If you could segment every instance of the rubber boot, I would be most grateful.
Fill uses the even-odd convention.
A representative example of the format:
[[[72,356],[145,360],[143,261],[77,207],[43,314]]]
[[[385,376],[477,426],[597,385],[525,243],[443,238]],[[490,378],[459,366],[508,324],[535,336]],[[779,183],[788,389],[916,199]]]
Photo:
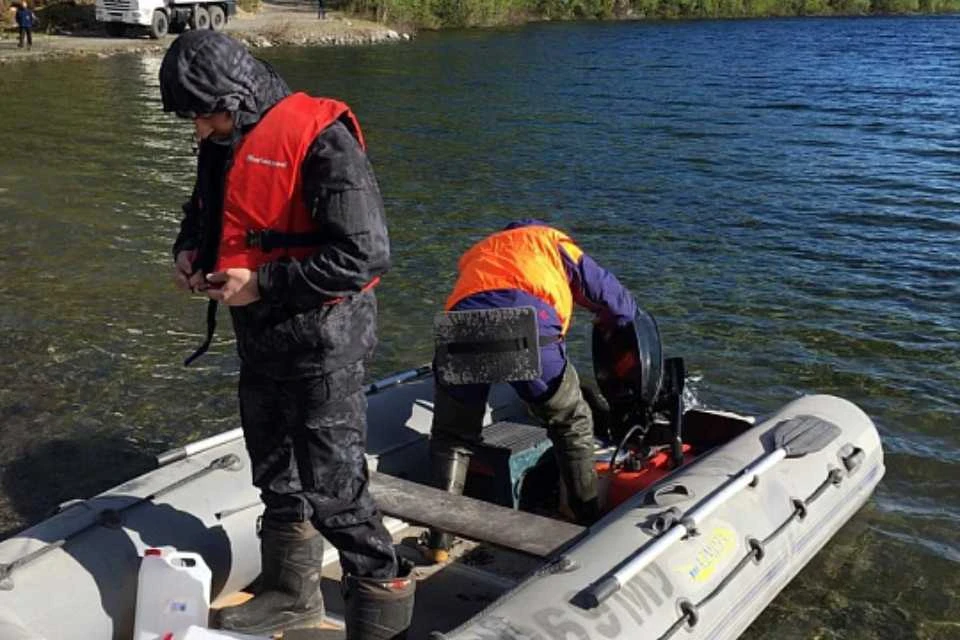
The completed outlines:
[[[463,495],[471,452],[463,447],[442,445],[431,439],[431,470],[433,486],[455,495]],[[429,532],[427,545],[430,558],[436,563],[446,562],[449,558],[449,554],[453,541],[453,535],[447,532],[431,528]]]
[[[320,588],[323,552],[323,539],[309,522],[283,523],[264,519],[261,534],[261,560],[262,571],[259,591],[255,597],[240,605],[221,610],[218,622],[221,629],[250,634],[269,634],[292,628],[307,626],[323,621],[324,605]]]
[[[460,445],[479,438],[486,408],[485,403],[473,404],[463,402],[449,394],[442,386],[434,384],[434,409],[430,445],[431,479],[433,486],[456,495],[462,495],[472,451]],[[435,562],[444,562],[448,560],[454,536],[446,532],[431,529],[428,535],[428,557]]]
[[[347,640],[405,640],[413,615],[416,581],[409,576],[409,568],[402,569],[403,577],[385,579],[377,578],[360,578],[349,575],[344,578],[344,593],[346,636]]]
[[[571,511],[579,524],[588,525],[596,521],[599,515],[596,471],[594,461],[593,423],[591,411],[581,391],[578,376],[573,366],[568,362],[558,389],[551,397],[544,401],[529,404],[531,411],[546,427],[550,436]]]

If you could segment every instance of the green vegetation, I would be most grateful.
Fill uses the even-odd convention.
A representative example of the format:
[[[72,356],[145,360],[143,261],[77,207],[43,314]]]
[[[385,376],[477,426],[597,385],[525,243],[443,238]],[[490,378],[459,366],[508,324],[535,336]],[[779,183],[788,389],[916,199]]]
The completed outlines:
[[[657,19],[869,15],[925,13],[947,13],[960,11],[960,0],[345,0],[345,10],[370,17],[379,21],[430,29],[449,27],[474,27],[542,20],[596,19]]]
[[[600,19],[670,19],[913,14],[960,12],[960,0],[334,0],[327,7],[407,28],[433,29],[503,25],[543,20]],[[93,17],[93,0],[65,0],[54,2],[27,0],[39,17],[38,30],[56,33],[93,31],[99,28]],[[0,27],[13,28],[13,6],[20,0],[0,0]],[[236,0],[240,11],[255,12],[261,8],[263,0]]]

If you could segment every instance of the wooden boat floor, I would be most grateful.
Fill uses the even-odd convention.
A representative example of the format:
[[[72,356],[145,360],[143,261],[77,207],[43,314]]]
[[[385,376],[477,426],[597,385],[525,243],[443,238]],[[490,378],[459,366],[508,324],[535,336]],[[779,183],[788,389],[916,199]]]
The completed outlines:
[[[459,538],[451,551],[451,560],[442,564],[431,564],[425,559],[418,541],[424,529],[420,527],[408,527],[394,536],[398,554],[416,564],[412,574],[418,582],[413,623],[408,634],[409,640],[427,639],[430,631],[450,631],[480,611],[541,565],[542,560],[528,555]],[[328,618],[316,627],[291,630],[274,638],[282,640],[342,640],[345,636],[342,628],[343,602],[340,590],[341,573],[339,563],[331,563],[324,568],[322,586]],[[252,596],[242,592],[217,599],[211,607],[217,609],[241,603]]]

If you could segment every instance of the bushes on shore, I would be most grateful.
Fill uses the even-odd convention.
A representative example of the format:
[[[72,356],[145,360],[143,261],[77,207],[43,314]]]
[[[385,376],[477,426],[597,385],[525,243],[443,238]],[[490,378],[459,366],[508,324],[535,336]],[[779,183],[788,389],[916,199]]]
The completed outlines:
[[[346,0],[345,9],[381,21],[427,28],[486,26],[540,20],[635,18],[662,19],[685,18],[728,18],[794,16],[866,15],[877,14],[944,13],[960,11],[960,0]]]

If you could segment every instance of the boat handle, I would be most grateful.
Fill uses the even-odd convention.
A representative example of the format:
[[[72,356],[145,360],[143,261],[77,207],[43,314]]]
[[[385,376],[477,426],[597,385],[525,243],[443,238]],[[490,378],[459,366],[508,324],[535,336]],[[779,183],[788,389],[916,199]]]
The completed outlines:
[[[840,451],[838,456],[848,474],[853,474],[861,465],[865,459],[865,452],[860,448],[848,443]]]
[[[668,507],[694,498],[695,494],[687,487],[681,484],[670,484],[656,489],[649,496],[650,502],[655,505]]]

